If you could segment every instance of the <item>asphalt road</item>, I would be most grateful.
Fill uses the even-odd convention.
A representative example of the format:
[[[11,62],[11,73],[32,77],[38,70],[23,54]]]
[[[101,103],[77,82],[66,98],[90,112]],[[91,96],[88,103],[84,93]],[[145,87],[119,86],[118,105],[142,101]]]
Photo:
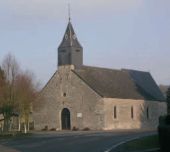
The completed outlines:
[[[148,135],[156,133],[152,131],[143,131],[127,130],[125,131],[105,131],[99,132],[91,131],[85,132],[87,131],[81,132],[43,132],[33,133],[31,136],[27,137],[8,139],[1,139],[0,142],[0,152],[111,152],[111,149],[114,149],[114,147],[124,141],[131,139]]]

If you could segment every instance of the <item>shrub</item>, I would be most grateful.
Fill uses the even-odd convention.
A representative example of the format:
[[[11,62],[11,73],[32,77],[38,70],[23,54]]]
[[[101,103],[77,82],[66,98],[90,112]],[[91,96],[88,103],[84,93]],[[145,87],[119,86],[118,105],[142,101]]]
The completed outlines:
[[[56,131],[56,128],[51,128],[50,131]]]
[[[91,129],[87,127],[86,127],[82,130],[85,131],[89,131]]]
[[[169,145],[170,137],[170,115],[167,116],[161,117],[160,116],[160,120],[158,128],[159,137],[159,141],[161,149],[161,152],[170,152],[170,143]]]
[[[74,126],[72,129],[72,131],[78,131],[80,129]]]
[[[48,130],[48,126],[47,125],[41,130],[43,131],[47,131]]]
[[[165,119],[165,123],[168,125],[170,125],[170,114],[168,115],[167,115]]]

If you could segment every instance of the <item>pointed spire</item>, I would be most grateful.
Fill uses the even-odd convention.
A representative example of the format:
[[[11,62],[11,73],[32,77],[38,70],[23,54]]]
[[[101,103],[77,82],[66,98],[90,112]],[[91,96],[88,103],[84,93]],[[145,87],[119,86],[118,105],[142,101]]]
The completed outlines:
[[[82,48],[82,47],[79,42],[77,38],[72,25],[70,19],[71,19],[69,16],[69,21],[67,27],[62,41],[60,45],[59,44],[59,48],[64,47],[62,48],[67,47],[73,47]]]
[[[82,66],[83,64],[83,49],[77,38],[75,33],[71,22],[71,18],[70,5],[68,5],[68,24],[62,41],[58,48],[58,66],[69,65],[74,65],[75,68],[78,68]]]

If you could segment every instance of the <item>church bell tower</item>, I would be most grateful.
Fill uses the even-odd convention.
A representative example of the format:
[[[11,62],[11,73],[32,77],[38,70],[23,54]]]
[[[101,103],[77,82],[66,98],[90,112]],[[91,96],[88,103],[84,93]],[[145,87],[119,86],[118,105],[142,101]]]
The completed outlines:
[[[70,17],[69,20],[64,36],[62,41],[58,48],[58,66],[69,65],[74,65],[75,67],[76,68],[80,68],[82,66],[83,62],[83,49],[77,38],[70,20]]]

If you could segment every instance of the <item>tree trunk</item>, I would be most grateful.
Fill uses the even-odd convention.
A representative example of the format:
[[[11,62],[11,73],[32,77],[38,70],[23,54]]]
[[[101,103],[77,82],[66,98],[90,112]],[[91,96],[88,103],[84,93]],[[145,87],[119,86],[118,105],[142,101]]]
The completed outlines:
[[[13,123],[11,119],[9,121],[9,131],[12,131],[12,125]]]
[[[27,124],[28,124],[27,127],[28,125],[28,130],[29,132],[29,127],[30,129],[29,124],[29,120]]]
[[[4,132],[4,123],[2,126],[2,132]]]
[[[18,130],[20,133],[21,129],[21,124],[20,117],[17,119],[19,119],[18,122]]]
[[[24,132],[26,135],[27,131],[27,126],[25,122],[24,124]]]

